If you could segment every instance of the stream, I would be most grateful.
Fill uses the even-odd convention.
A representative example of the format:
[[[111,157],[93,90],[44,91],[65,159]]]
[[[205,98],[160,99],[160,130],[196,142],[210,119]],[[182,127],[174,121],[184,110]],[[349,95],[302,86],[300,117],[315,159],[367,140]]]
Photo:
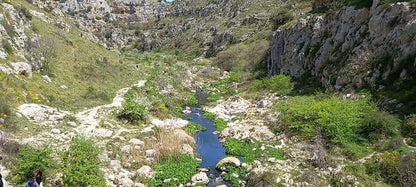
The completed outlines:
[[[209,180],[208,187],[214,187],[220,185],[232,186],[232,185],[223,180],[220,175],[220,171],[218,171],[215,167],[218,161],[222,158],[226,156],[226,150],[224,146],[219,142],[219,137],[217,134],[213,134],[216,130],[214,123],[211,119],[207,118],[203,115],[205,113],[201,109],[193,107],[191,109],[191,113],[185,116],[185,118],[191,117],[193,121],[198,123],[205,127],[206,127],[206,131],[202,131],[198,132],[195,136],[198,156],[203,159],[201,163],[200,162],[200,167],[207,167],[210,169],[207,173]]]

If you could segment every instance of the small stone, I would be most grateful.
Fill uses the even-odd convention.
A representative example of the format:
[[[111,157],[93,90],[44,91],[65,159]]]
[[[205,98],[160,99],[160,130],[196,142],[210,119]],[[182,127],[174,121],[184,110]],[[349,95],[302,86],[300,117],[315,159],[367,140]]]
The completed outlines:
[[[125,145],[127,146],[123,146],[121,149],[122,152],[125,153],[130,153],[131,147],[130,145]]]
[[[151,150],[147,150],[145,151],[146,153],[146,157],[149,158],[155,158],[156,156],[156,151],[152,149]]]
[[[121,161],[117,160],[111,160],[110,162],[110,166],[114,169],[119,168],[121,168]]]
[[[119,183],[119,178],[118,180],[117,178],[113,180],[113,184],[116,185],[120,184]]]
[[[69,88],[65,85],[61,85],[60,88],[65,89]]]
[[[28,129],[28,127],[25,127],[24,130],[27,131]]]
[[[43,78],[44,81],[49,83],[53,81],[49,78],[49,76],[48,75],[44,75]]]
[[[115,179],[115,175],[111,174],[108,176],[108,178],[110,181],[114,181]]]
[[[166,179],[162,182],[167,183],[171,181],[171,179]]]
[[[60,134],[62,132],[58,129],[52,129],[51,132],[55,134]]]
[[[129,143],[137,145],[144,145],[144,142],[138,139],[131,139],[129,142]]]
[[[136,172],[137,175],[140,176],[145,176],[149,178],[153,176],[152,168],[149,166],[145,166],[147,165],[143,166],[139,169]]]
[[[145,187],[147,186],[141,183],[135,183],[134,186],[137,187]]]
[[[78,125],[74,122],[71,121],[66,123],[71,126],[76,127]]]

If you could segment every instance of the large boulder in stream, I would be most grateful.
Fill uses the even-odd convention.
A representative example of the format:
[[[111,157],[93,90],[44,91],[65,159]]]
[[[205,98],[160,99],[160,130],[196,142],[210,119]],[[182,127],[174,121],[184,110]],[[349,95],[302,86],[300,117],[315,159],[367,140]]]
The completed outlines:
[[[227,157],[222,159],[217,163],[216,167],[219,168],[220,165],[231,164],[237,166],[237,167],[241,165],[239,164],[241,164],[239,159],[235,157]]]

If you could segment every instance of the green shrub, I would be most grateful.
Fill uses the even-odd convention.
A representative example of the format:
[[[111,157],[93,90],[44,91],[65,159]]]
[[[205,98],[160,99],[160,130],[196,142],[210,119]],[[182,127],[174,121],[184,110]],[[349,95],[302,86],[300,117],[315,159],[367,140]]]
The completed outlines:
[[[282,119],[285,125],[292,129],[295,129],[301,132],[305,137],[311,137],[314,135],[315,129],[319,127],[322,131],[324,138],[335,144],[343,144],[356,141],[360,136],[356,133],[361,126],[362,118],[364,116],[369,112],[376,110],[376,106],[368,101],[370,100],[365,98],[354,100],[348,99],[344,99],[334,96],[316,98],[312,96],[298,96],[293,98],[286,104],[282,104],[280,107],[283,112]]]
[[[25,183],[30,178],[37,172],[40,171],[44,171],[51,168],[53,165],[53,161],[50,155],[52,151],[52,149],[48,146],[47,146],[42,149],[38,149],[34,148],[27,144],[21,148],[18,153],[17,156],[16,164],[14,170],[17,180],[18,183]]]
[[[184,127],[184,131],[185,129],[188,133],[189,134],[194,135],[199,131],[205,131],[206,129],[207,128],[200,125],[200,124],[196,122],[191,121]]]
[[[101,162],[98,157],[102,150],[96,146],[95,142],[86,138],[82,136],[77,135],[71,140],[69,149],[63,153],[62,161],[64,166],[63,171],[63,182],[65,186],[106,186],[106,181],[103,177],[103,173],[100,169],[99,166]]]
[[[287,10],[282,10],[280,11],[274,15],[271,19],[273,26],[273,30],[275,30],[280,27],[280,26],[285,24],[290,21],[294,18],[292,14]]]
[[[230,121],[225,121],[224,119],[220,118],[217,119],[216,120],[215,118],[214,123],[217,128],[217,131],[221,131],[228,127],[228,122]]]
[[[231,71],[229,75],[229,80],[233,82],[240,82],[241,78],[240,74],[237,72]]]
[[[361,122],[361,126],[359,129],[359,134],[366,138],[370,142],[374,143],[384,138],[390,137],[397,134],[398,133],[397,129],[401,123],[401,121],[397,118],[385,112],[376,111],[372,111],[370,112],[364,116]]]
[[[216,116],[216,114],[206,111],[204,111],[204,116],[207,117],[212,120],[215,120]]]
[[[191,176],[197,172],[196,167],[199,166],[199,161],[190,155],[184,154],[179,155],[172,155],[166,158],[162,159],[162,161],[156,165],[155,171],[156,171],[155,177],[149,180],[149,186],[177,186],[180,184],[184,184],[190,181]],[[166,179],[172,179],[166,183],[162,182]],[[174,180],[175,177],[178,180]]]
[[[120,117],[128,120],[131,122],[135,122],[145,120],[146,116],[146,106],[143,105],[136,102],[135,99],[135,91],[132,89],[130,89],[124,96],[125,101],[124,101],[122,105],[123,109],[120,114]]]
[[[283,75],[279,74],[281,75],[277,75],[260,80],[256,80],[252,82],[251,89],[254,90],[268,89],[280,95],[286,95],[290,93],[292,89],[290,76]]]
[[[195,94],[191,94],[186,102],[188,106],[193,107],[197,106],[198,105],[198,101],[196,97],[195,98]]]
[[[4,50],[5,50],[7,54],[12,54],[13,53],[13,49],[9,42],[7,40],[3,40],[2,42]]]

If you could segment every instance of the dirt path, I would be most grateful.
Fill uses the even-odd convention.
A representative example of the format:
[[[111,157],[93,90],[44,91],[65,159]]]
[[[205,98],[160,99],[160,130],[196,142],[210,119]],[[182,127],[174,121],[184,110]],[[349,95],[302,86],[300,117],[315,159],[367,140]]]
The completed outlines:
[[[117,91],[112,103],[91,108],[76,113],[68,111],[64,111],[44,105],[31,103],[22,105],[18,107],[17,115],[25,117],[35,124],[46,129],[34,136],[21,139],[19,141],[23,143],[28,143],[37,144],[38,141],[41,144],[64,145],[76,134],[82,134],[88,137],[110,137],[115,134],[119,134],[119,132],[115,133],[113,131],[123,131],[127,130],[120,126],[118,121],[111,119],[110,115],[113,115],[113,111],[121,107],[124,100],[124,95],[132,86],[141,87],[145,86],[146,80],[141,80],[130,87],[123,88]],[[67,122],[64,120],[68,116],[72,116],[75,120]],[[30,131],[30,129],[26,129],[25,130]]]

